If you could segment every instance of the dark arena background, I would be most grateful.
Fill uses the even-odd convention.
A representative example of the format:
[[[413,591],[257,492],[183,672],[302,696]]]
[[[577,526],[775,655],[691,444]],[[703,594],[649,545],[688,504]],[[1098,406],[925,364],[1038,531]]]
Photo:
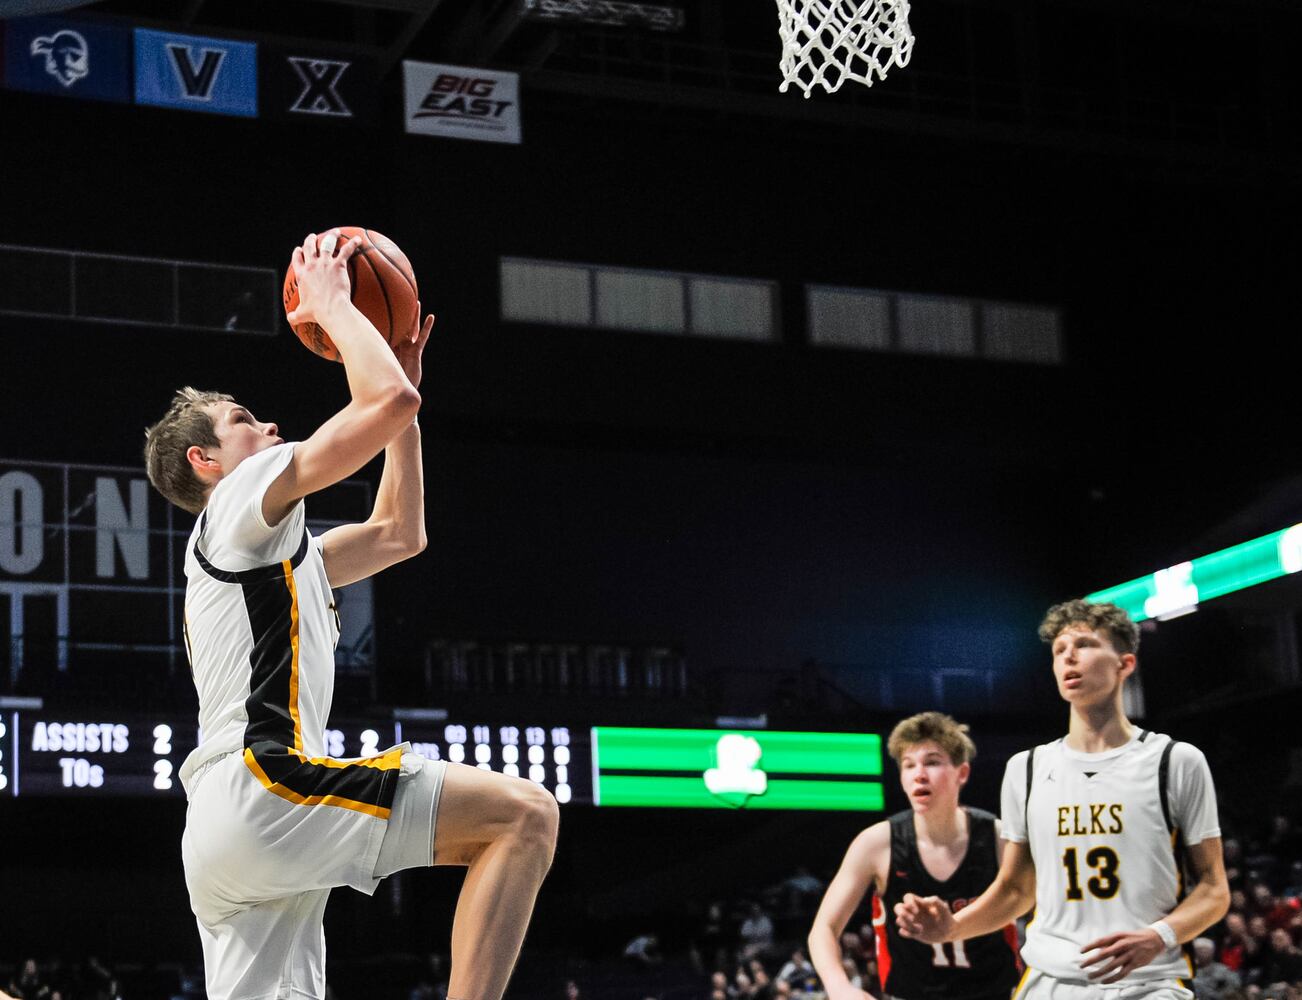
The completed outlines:
[[[147,487],[142,435],[182,384],[228,391],[295,441],[347,401],[342,369],[306,353],[284,322],[279,287],[294,244],[335,224],[373,227],[411,257],[425,308],[438,316],[421,387],[429,549],[340,596],[343,624],[331,752],[347,756],[410,739],[439,754],[534,776],[561,800],[561,841],[508,996],[707,999],[716,968],[733,981],[742,922],[758,904],[774,925],[760,962],[777,977],[855,832],[906,805],[883,741],[900,717],[935,707],[968,722],[980,752],[964,800],[994,810],[1007,757],[1063,732],[1066,715],[1035,627],[1051,603],[1106,590],[1146,620],[1131,718],[1203,748],[1216,778],[1233,886],[1282,900],[1302,884],[1299,633],[1302,497],[1296,352],[1302,167],[1302,8],[1275,0],[915,0],[913,60],[870,87],[780,93],[778,13],[768,2],[489,0],[108,0],[68,10],[4,2],[0,150],[0,988],[30,999],[203,997],[200,949],[179,858],[186,800],[174,772],[195,741],[197,703],[181,639],[183,545],[193,522]],[[721,732],[877,735],[827,743],[856,760],[864,796],[817,809],[804,802],[620,805],[598,750],[628,738],[630,768],[653,780],[660,736],[618,729],[692,730],[706,756]],[[326,916],[330,988],[337,1000],[436,997],[445,988],[457,869],[390,877],[372,898],[336,889]],[[366,518],[380,463],[307,505],[314,525]],[[164,48],[186,62],[172,77],[149,69]],[[658,939],[644,960],[624,951],[647,934]],[[1248,962],[1243,986],[1270,987]]]

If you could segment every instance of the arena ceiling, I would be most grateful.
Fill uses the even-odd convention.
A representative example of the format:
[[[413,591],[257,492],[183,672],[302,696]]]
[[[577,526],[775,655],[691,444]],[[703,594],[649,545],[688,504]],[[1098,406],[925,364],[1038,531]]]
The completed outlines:
[[[1302,6],[1288,0],[1169,0],[1137,6],[1128,0],[914,0],[910,17],[918,39],[911,64],[870,89],[854,83],[807,101],[795,90],[780,95],[778,16],[771,2],[712,0],[284,0],[269,4],[246,0],[0,0],[4,14],[67,8],[154,25],[275,40],[306,39],[364,50],[377,60],[382,78],[395,79],[403,58],[516,70],[528,90],[589,117],[643,115],[685,122],[729,119],[749,128],[778,128],[783,134],[861,141],[864,130],[906,133],[1006,148],[1028,146],[1193,171],[1302,178],[1302,68],[1291,55],[1302,39]]]

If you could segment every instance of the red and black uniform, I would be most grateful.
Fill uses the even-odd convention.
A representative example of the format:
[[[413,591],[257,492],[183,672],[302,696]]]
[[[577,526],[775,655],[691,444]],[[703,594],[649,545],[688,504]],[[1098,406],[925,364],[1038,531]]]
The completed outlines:
[[[901,937],[893,912],[906,893],[942,898],[956,912],[981,895],[994,879],[998,869],[997,836],[993,814],[965,806],[969,824],[968,848],[963,860],[949,879],[940,882],[926,870],[919,855],[913,811],[905,811],[891,817],[891,858],[885,894],[874,898],[873,907],[879,974],[886,995],[903,1000],[1007,1000],[1019,980],[1021,968],[1015,929],[1011,924],[998,932],[936,946]]]

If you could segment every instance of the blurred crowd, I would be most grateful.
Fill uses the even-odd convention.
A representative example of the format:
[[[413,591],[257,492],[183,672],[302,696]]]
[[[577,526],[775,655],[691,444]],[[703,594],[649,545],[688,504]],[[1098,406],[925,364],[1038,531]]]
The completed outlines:
[[[6,995],[17,1000],[123,1000],[119,979],[110,967],[94,956],[75,964],[55,961],[42,964],[30,957],[0,978],[3,987],[0,991],[0,1000]]]
[[[814,1000],[824,992],[803,943],[825,888],[823,880],[800,868],[791,876],[739,899],[702,904],[692,922],[638,932],[605,964],[593,961],[561,981],[532,982],[525,969],[512,985],[512,994],[568,1000]],[[1261,830],[1225,828],[1224,855],[1232,897],[1229,914],[1192,945],[1197,1000],[1302,1000],[1302,829],[1285,816],[1276,816]],[[159,969],[149,989],[122,973],[95,957],[76,962],[26,960],[14,966],[0,965],[0,1000],[122,1000],[149,995],[201,996],[201,984],[172,973],[164,990]],[[866,900],[840,938],[844,967],[850,982],[872,996],[880,997],[875,941]],[[445,1000],[447,988],[447,957],[430,953],[409,982],[408,1000]]]
[[[1286,816],[1275,816],[1264,829],[1226,830],[1224,853],[1232,899],[1229,914],[1190,946],[1198,1000],[1302,1000],[1302,829]],[[699,978],[694,1000],[704,995],[709,1000],[780,1000],[793,994],[818,995],[824,991],[804,949],[804,938],[824,889],[823,882],[802,869],[777,886],[758,893],[746,905],[710,903],[687,955]],[[876,944],[866,902],[841,937],[844,967],[851,982],[871,996],[881,996],[876,959]],[[625,951],[626,960],[645,963],[646,940],[634,940]],[[656,942],[654,934],[641,936]]]
[[[1302,1000],[1302,830],[1286,816],[1275,816],[1266,830],[1256,835],[1229,835],[1224,839],[1224,856],[1231,893],[1231,906],[1226,918],[1194,943],[1197,994],[1200,1000]]]

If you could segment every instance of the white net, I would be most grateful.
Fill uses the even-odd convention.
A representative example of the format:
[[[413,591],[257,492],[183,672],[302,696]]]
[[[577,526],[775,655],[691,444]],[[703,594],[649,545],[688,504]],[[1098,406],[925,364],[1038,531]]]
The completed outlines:
[[[884,79],[890,66],[907,66],[915,42],[908,23],[909,0],[777,0],[780,18],[779,28],[783,51],[780,67],[784,79],[779,89],[784,93],[792,83],[801,88],[807,99],[813,87],[820,86],[828,92],[834,92],[847,80],[854,80],[869,86],[877,79]]]

